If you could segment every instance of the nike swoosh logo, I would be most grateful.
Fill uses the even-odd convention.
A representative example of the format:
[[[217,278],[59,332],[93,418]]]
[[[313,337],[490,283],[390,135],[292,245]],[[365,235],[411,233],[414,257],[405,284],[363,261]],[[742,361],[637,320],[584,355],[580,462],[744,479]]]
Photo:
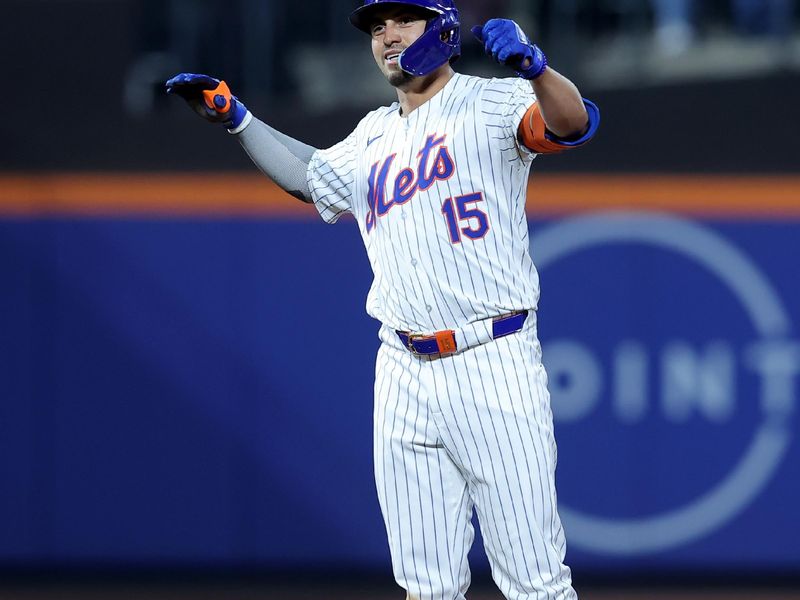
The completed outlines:
[[[376,138],[369,139],[367,143],[367,147],[369,147],[371,144],[384,136],[384,134],[381,134],[381,135],[374,137]]]

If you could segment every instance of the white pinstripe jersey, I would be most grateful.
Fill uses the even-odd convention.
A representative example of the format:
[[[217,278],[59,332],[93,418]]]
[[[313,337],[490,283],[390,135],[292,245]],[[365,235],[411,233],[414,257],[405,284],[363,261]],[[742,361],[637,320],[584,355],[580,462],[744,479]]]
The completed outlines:
[[[439,93],[405,118],[400,115],[398,103],[370,112],[346,139],[327,150],[316,151],[308,168],[308,180],[315,205],[326,222],[334,223],[342,213],[352,212],[358,223],[375,277],[367,301],[367,313],[394,329],[424,333],[460,327],[468,323],[517,310],[536,309],[539,295],[538,276],[528,251],[528,229],[525,206],[528,177],[534,154],[517,142],[518,125],[535,98],[530,82],[518,78],[490,79],[455,74]]]

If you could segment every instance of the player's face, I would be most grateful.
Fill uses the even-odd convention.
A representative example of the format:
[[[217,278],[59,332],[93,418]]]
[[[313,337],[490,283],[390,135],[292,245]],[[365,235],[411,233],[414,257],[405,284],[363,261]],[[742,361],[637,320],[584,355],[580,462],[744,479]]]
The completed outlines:
[[[385,11],[377,14],[371,28],[372,38],[372,49],[374,57],[379,67],[393,86],[400,87],[409,82],[414,77],[401,70],[399,63],[399,54],[414,42],[424,33],[429,15],[424,11],[411,8],[399,8]]]

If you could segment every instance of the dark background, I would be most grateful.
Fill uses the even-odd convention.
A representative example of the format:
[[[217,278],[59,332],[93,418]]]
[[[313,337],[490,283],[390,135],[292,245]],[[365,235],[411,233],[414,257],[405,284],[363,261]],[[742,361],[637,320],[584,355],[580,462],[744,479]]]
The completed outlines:
[[[9,87],[5,92],[9,116],[1,125],[0,169],[9,170],[172,170],[249,169],[248,159],[231,144],[215,143],[216,131],[190,120],[192,116],[178,101],[163,94],[163,81],[180,71],[208,72],[224,79],[257,115],[284,131],[319,147],[331,145],[348,134],[369,108],[392,101],[392,93],[372,64],[367,39],[345,21],[351,3],[310,0],[299,3],[241,0],[224,4],[199,0],[149,2],[129,0],[84,1],[4,0],[0,45]],[[467,25],[494,14],[514,15],[540,36],[554,66],[575,79],[584,94],[602,106],[605,127],[594,144],[582,152],[547,163],[546,171],[784,173],[796,170],[797,108],[800,98],[800,60],[796,37],[780,32],[747,32],[736,26],[730,3],[699,3],[693,12],[694,43],[679,51],[655,42],[653,9],[646,0],[576,2],[572,15],[560,4],[544,2],[473,2],[464,2],[463,20]],[[491,64],[467,30],[459,71],[499,76],[509,75]]]

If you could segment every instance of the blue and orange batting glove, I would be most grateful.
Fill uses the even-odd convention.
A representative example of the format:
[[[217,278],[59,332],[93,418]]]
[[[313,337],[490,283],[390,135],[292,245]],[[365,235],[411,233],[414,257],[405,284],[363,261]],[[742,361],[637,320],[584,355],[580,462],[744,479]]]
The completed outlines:
[[[222,123],[226,128],[234,132],[243,129],[252,117],[246,107],[236,97],[232,95],[228,86],[225,82],[206,75],[187,73],[180,73],[166,82],[166,93],[180,96],[202,117],[212,122]]]
[[[547,69],[547,59],[542,50],[532,43],[516,22],[506,19],[492,19],[482,26],[475,26],[471,30],[477,39],[484,45],[486,53],[493,57],[500,64],[512,67],[520,77],[530,80],[536,79]]]

